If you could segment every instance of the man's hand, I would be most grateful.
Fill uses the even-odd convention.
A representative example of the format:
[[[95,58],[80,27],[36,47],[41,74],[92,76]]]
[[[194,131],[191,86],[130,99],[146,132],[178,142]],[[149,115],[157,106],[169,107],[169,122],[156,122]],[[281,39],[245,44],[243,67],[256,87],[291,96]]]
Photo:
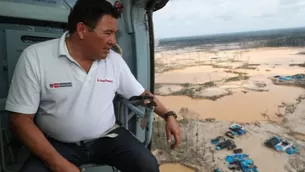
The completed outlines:
[[[180,143],[180,130],[179,125],[177,121],[173,116],[169,116],[166,121],[165,129],[166,131],[167,139],[168,143],[171,143],[172,139],[172,136],[174,136],[175,140],[175,142],[171,145],[171,149],[175,149]]]

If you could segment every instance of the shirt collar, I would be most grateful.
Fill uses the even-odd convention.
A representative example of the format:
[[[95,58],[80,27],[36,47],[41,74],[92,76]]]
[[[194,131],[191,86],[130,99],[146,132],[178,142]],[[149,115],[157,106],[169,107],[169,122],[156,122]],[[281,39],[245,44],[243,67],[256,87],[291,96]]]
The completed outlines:
[[[66,33],[65,31],[59,39],[58,57],[65,57],[69,59],[70,60],[75,62],[75,61],[69,53],[66,43],[66,39],[69,35],[68,31],[66,31]]]
[[[66,41],[65,41],[68,36],[68,31],[66,31],[66,33],[65,31],[59,39],[59,43],[58,54],[59,57],[65,57],[63,56],[68,57],[69,55],[69,53],[66,45]]]

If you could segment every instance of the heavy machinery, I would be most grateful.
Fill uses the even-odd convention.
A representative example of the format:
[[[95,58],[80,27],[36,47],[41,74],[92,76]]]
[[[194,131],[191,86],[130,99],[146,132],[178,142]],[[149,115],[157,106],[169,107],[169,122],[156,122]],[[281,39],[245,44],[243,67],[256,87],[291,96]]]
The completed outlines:
[[[1,66],[0,73],[0,108],[1,130],[0,134],[1,164],[0,171],[7,172],[16,172],[22,165],[30,153],[9,133],[7,118],[8,114],[4,109],[10,83],[15,67],[17,61],[22,51],[31,44],[51,39],[58,38],[65,30],[68,15],[76,0],[0,0],[0,62]],[[169,0],[107,0],[122,11],[122,16],[119,20],[119,33],[117,37],[118,44],[123,51],[123,57],[138,80],[144,87],[152,92],[154,91],[154,44],[153,21],[153,12],[163,8]],[[144,107],[135,105],[130,101],[119,96],[114,101],[117,118],[123,125],[134,133],[137,138],[150,148],[153,117],[153,107]],[[93,164],[88,164],[81,167],[82,171],[96,172],[100,171],[107,172],[118,171],[112,167]],[[141,126],[141,121],[144,116],[148,119],[146,127]]]

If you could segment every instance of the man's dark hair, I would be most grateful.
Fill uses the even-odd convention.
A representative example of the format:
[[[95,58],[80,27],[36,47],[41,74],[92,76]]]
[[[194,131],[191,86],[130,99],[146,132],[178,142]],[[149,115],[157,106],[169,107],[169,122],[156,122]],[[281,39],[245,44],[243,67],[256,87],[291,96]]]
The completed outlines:
[[[120,14],[118,10],[109,2],[106,0],[77,0],[68,17],[68,29],[69,33],[72,33],[76,31],[76,29],[77,23],[81,22],[88,26],[89,28],[93,30],[95,28],[98,21],[102,16],[106,15],[110,15],[116,19],[120,18]]]

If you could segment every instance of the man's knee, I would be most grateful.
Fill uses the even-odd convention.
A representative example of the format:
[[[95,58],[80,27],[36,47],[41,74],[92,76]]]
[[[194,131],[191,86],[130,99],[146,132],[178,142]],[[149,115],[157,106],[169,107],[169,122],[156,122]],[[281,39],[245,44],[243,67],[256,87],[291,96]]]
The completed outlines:
[[[159,165],[156,158],[152,155],[148,156],[148,155],[145,157],[141,157],[141,154],[139,158],[140,159],[137,163],[137,169],[138,167],[137,171],[142,172],[159,172]]]

